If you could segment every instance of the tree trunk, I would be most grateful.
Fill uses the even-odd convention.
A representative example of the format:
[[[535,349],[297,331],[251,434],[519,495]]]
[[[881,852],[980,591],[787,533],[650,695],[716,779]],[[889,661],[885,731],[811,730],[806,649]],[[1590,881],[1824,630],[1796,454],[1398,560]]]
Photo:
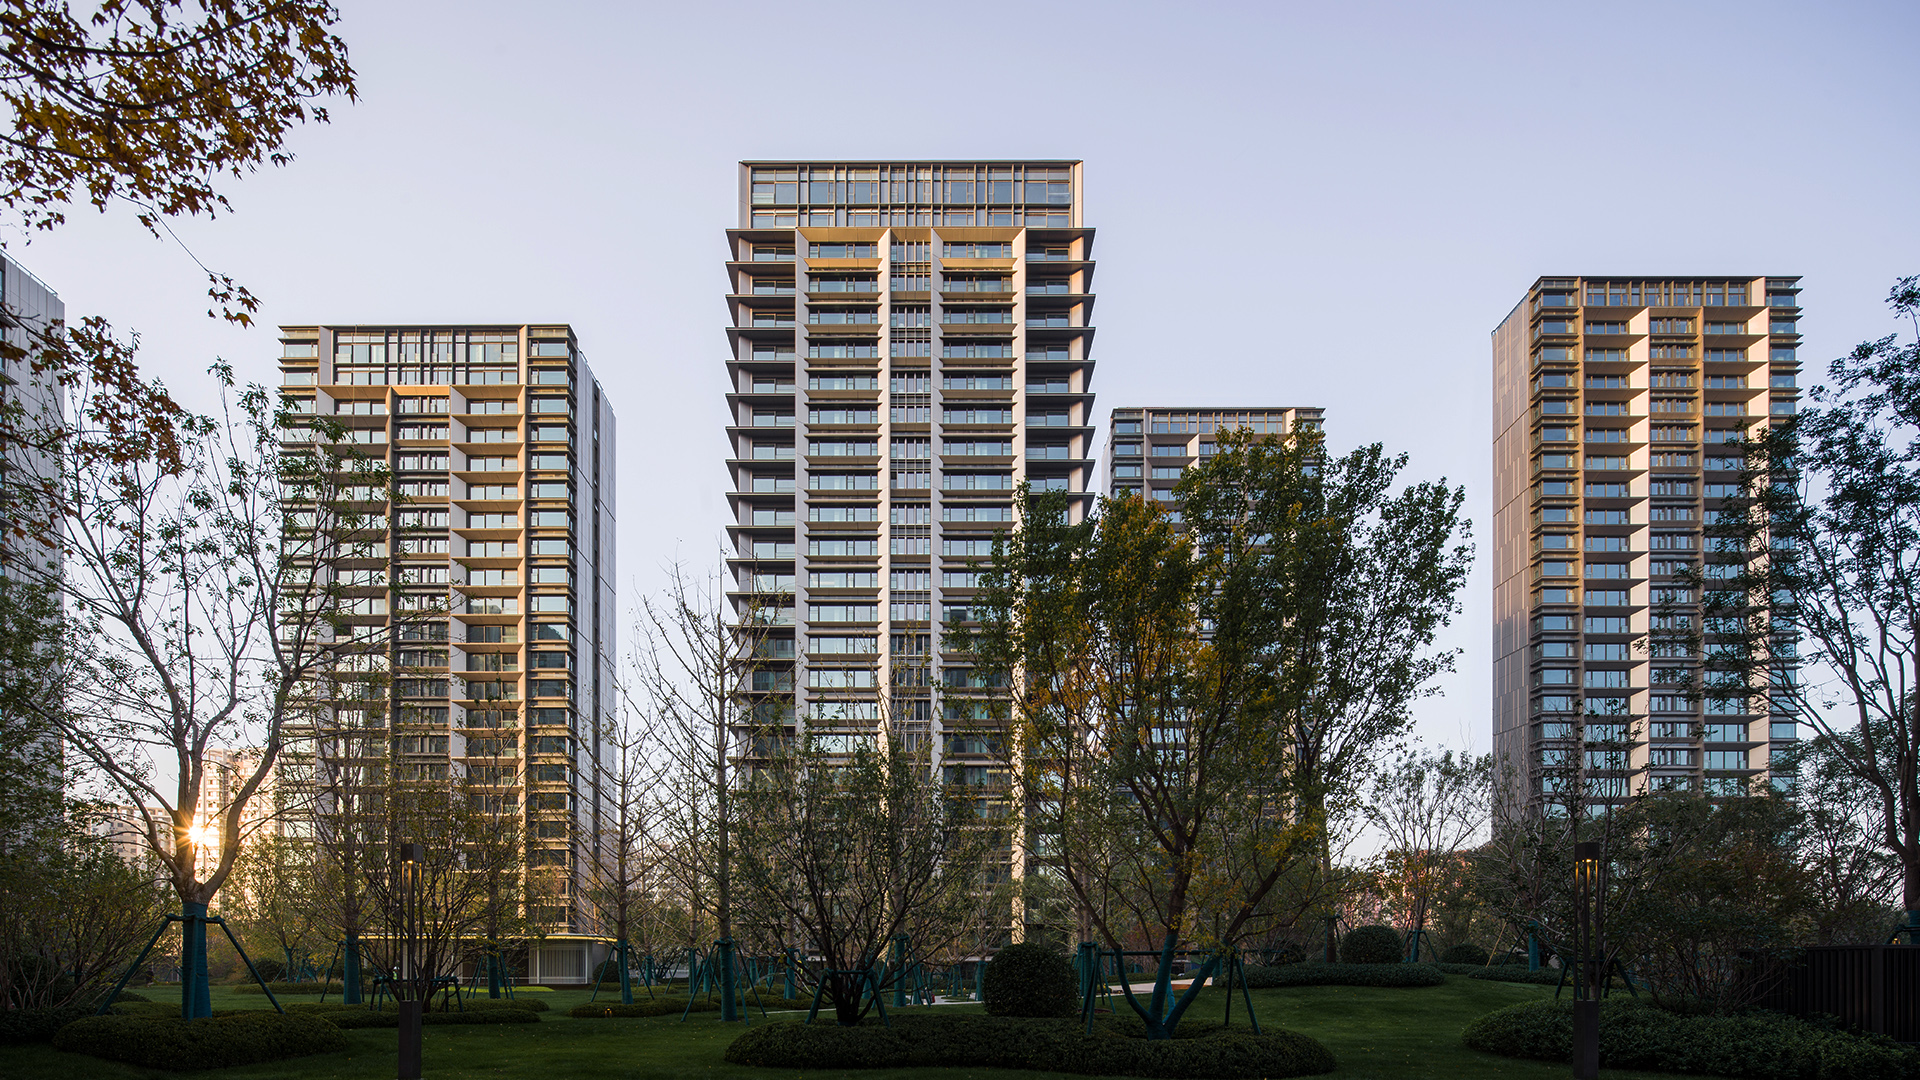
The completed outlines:
[[[359,936],[356,930],[349,930],[345,935],[343,963],[343,977],[342,998],[343,1004],[362,1004],[362,972]]]
[[[183,928],[181,970],[182,1017],[186,1019],[206,1018],[211,1016],[206,936],[207,904],[189,901],[182,901]]]

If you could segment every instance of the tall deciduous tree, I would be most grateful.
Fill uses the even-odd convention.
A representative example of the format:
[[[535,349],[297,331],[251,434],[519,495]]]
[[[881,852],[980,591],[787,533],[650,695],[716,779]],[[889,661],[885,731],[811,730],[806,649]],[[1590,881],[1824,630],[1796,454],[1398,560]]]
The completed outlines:
[[[87,767],[139,813],[145,837],[182,906],[184,920],[183,1007],[189,1016],[209,1015],[205,978],[206,907],[227,880],[244,839],[247,808],[278,763],[288,718],[301,707],[303,687],[344,651],[361,649],[351,624],[357,609],[374,601],[330,570],[341,558],[372,556],[376,542],[367,501],[382,498],[388,485],[385,464],[357,455],[336,424],[312,420],[313,441],[283,449],[284,417],[265,390],[252,386],[238,395],[238,415],[192,419],[179,470],[151,461],[64,457],[70,498],[62,565],[22,564],[17,571],[65,597],[69,643],[61,650],[63,695],[33,703]],[[203,805],[210,750],[257,746],[261,751],[225,806]],[[231,389],[231,371],[216,366],[214,376]]]
[[[1328,862],[1327,813],[1352,797],[1374,751],[1410,723],[1409,705],[1451,661],[1431,643],[1452,614],[1470,556],[1459,511],[1465,493],[1438,483],[1392,490],[1405,459],[1389,459],[1378,446],[1330,459],[1310,433],[1286,442],[1223,435],[1218,455],[1189,472],[1179,487],[1185,526],[1138,499],[1110,500],[1087,522],[1070,522],[1064,500],[1023,493],[1019,528],[997,550],[978,599],[981,629],[955,638],[1008,684],[1032,843],[1055,868],[1111,948],[1145,935],[1160,946],[1160,975],[1148,1004],[1129,999],[1154,1037],[1168,1038],[1226,947],[1237,945],[1274,914],[1265,899],[1301,863]],[[1186,942],[1216,951],[1186,994],[1169,1008],[1171,960]]]
[[[1896,315],[1914,326],[1915,337],[1904,341],[1896,334],[1863,343],[1829,366],[1829,383],[1810,390],[1811,404],[1793,420],[1756,433],[1746,442],[1739,496],[1725,501],[1707,524],[1708,556],[1692,583],[1704,589],[1702,625],[1692,633],[1694,647],[1704,652],[1703,696],[1735,713],[1773,712],[1812,726],[1844,769],[1863,784],[1874,809],[1874,839],[1900,861],[1903,902],[1914,937],[1920,939],[1920,627],[1920,277],[1899,281],[1887,298]]]
[[[0,98],[8,113],[0,132],[0,211],[31,230],[54,230],[74,204],[127,204],[151,233],[171,236],[170,221],[231,210],[219,181],[292,161],[285,142],[295,126],[328,120],[324,98],[356,95],[345,43],[330,31],[339,17],[332,4],[312,0],[112,0],[78,10],[64,0],[7,0],[0,4]],[[158,460],[172,470],[181,467],[183,411],[161,387],[141,378],[132,360],[137,341],[118,337],[104,319],[92,315],[65,324],[44,322],[8,297],[0,307],[0,322],[13,332],[0,348],[0,452],[12,458],[47,452]],[[16,472],[8,479],[6,528],[17,535],[54,536],[65,493],[53,478]],[[229,276],[205,267],[215,308],[228,320],[249,325],[258,300]],[[48,408],[49,403],[83,391],[86,412]]]
[[[773,673],[765,650],[778,608],[756,602],[737,612],[726,595],[721,573],[701,579],[676,564],[661,595],[642,599],[639,631],[642,643],[634,658],[629,693],[642,700],[650,721],[652,751],[663,791],[669,792],[662,823],[668,874],[683,886],[689,903],[689,948],[704,944],[695,938],[710,915],[725,960],[735,938],[734,864],[737,854],[736,761],[755,752],[756,732],[783,732],[791,722],[791,675],[770,693],[755,693],[756,673]],[[723,1020],[737,1020],[732,962],[719,964]]]

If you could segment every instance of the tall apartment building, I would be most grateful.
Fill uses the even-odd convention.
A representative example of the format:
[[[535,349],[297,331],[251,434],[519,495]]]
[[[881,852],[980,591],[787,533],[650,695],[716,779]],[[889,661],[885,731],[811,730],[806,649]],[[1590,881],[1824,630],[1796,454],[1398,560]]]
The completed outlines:
[[[351,583],[353,636],[365,639],[369,670],[390,671],[389,699],[372,705],[343,689],[305,737],[384,724],[383,744],[401,778],[461,778],[494,807],[523,817],[530,867],[571,870],[534,916],[556,934],[587,930],[580,872],[596,839],[602,723],[614,709],[615,619],[614,414],[567,325],[373,326],[283,326],[283,391],[298,412],[326,416],[343,425],[355,450],[388,460],[400,501],[370,507],[388,531],[369,558],[331,567],[339,582]],[[311,441],[315,433],[295,427],[288,441]],[[576,966],[571,955],[555,972]],[[299,770],[297,743],[289,760]]]
[[[968,618],[977,560],[989,555],[995,532],[1011,528],[1016,485],[1075,493],[1076,512],[1084,512],[1091,471],[1093,230],[1082,224],[1082,164],[1076,161],[748,162],[739,167],[739,227],[728,231],[730,425],[735,604],[772,622],[774,668],[753,673],[758,690],[792,696],[795,726],[844,745],[886,727],[945,767],[948,779],[996,791],[1008,781],[1003,742],[964,692],[977,684],[962,658],[943,651],[943,633]]]
[[[1114,409],[1111,414],[1107,456],[1108,468],[1107,492],[1111,496],[1130,494],[1166,504],[1175,503],[1173,488],[1186,469],[1216,453],[1218,432],[1246,429],[1257,436],[1287,436],[1306,431],[1319,431],[1324,421],[1324,409],[1313,407],[1224,408],[1210,407],[1147,407]]]
[[[0,339],[4,340],[9,355],[0,356],[0,403],[11,415],[7,425],[27,431],[56,429],[62,422],[64,405],[55,387],[30,370],[46,336],[59,333],[65,319],[64,304],[56,292],[11,257],[0,252]],[[56,479],[59,464],[47,451],[9,439],[0,443],[0,493],[17,482],[36,483]],[[32,557],[50,560],[57,569],[59,552],[16,536],[9,529],[0,538],[0,552],[8,558]]]
[[[1494,376],[1494,749],[1511,770],[1507,805],[1538,799],[1571,778],[1562,765],[1575,762],[1588,791],[1603,799],[1677,786],[1731,795],[1748,789],[1798,729],[1788,717],[1769,714],[1763,691],[1744,704],[1705,702],[1683,691],[1695,678],[1699,659],[1671,642],[1641,647],[1647,636],[1699,627],[1699,598],[1673,576],[1702,560],[1702,524],[1734,490],[1742,428],[1793,415],[1797,404],[1798,279],[1793,277],[1633,278],[1541,277],[1492,336]]]

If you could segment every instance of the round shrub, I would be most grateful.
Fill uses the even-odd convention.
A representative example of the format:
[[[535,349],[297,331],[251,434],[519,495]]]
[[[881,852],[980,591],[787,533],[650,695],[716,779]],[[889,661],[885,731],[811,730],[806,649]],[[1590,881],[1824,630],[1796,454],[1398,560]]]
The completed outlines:
[[[1070,961],[1060,952],[1035,942],[1008,945],[996,952],[986,964],[982,985],[985,1010],[989,1015],[1014,1017],[1065,1017],[1078,1012],[1078,981]]]
[[[1920,1054],[1880,1036],[1859,1035],[1782,1015],[1758,1013],[1739,1016],[1678,1015],[1634,1000],[1610,999],[1602,1002],[1599,1030],[1599,1057],[1602,1067],[1772,1080],[1845,1077],[1849,1080],[1901,1080],[1920,1070]],[[1572,1001],[1540,1000],[1496,1010],[1467,1024],[1461,1039],[1468,1048],[1501,1055],[1564,1063],[1572,1053]]]
[[[262,979],[269,983],[284,981],[286,974],[286,966],[282,961],[270,958],[263,958],[254,961],[254,969]],[[246,981],[253,982],[252,977],[248,976]]]
[[[1470,942],[1461,942],[1451,946],[1442,953],[1440,959],[1442,963],[1485,966],[1491,960],[1488,950],[1477,944]]]
[[[801,1070],[952,1067],[1005,1068],[1098,1075],[1235,1080],[1242,1078],[1306,1076],[1330,1072],[1337,1066],[1327,1047],[1304,1035],[1272,1029],[1259,1036],[1244,1026],[1229,1028],[1191,1021],[1181,1024],[1172,1040],[1146,1041],[1136,1023],[1102,1021],[1091,1035],[1075,1020],[931,1013],[893,1015],[890,1028],[873,1017],[855,1027],[777,1022],[751,1027],[724,1052],[727,1061],[738,1064]]]
[[[1347,933],[1340,943],[1339,955],[1342,962],[1349,964],[1377,964],[1398,963],[1404,959],[1405,951],[1401,935],[1391,927],[1377,924],[1357,927]]]
[[[83,1017],[63,1027],[53,1039],[54,1048],[166,1071],[202,1070],[273,1061],[346,1049],[347,1038],[333,1022],[322,1016],[251,1010],[190,1021],[173,1018],[111,1015]]]

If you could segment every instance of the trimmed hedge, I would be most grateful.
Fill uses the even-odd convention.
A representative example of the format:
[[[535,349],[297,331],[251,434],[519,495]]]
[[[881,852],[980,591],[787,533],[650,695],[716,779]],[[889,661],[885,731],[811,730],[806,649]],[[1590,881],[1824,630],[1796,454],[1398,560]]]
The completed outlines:
[[[1649,1004],[1614,999],[1601,1002],[1599,1056],[1601,1067],[1713,1075],[1756,1080],[1902,1080],[1920,1075],[1920,1053],[1880,1036],[1859,1035],[1783,1015],[1756,1013],[1739,1016],[1686,1016],[1664,1011]],[[1564,1063],[1572,1057],[1572,1002],[1545,1000],[1504,1007],[1468,1023],[1461,1036],[1466,1047],[1500,1055]]]
[[[1440,959],[1443,963],[1462,965],[1485,966],[1491,958],[1488,949],[1471,942],[1461,942],[1453,945],[1442,952]]]
[[[423,1025],[497,1025],[538,1023],[540,1019],[538,1014],[530,1010],[514,1008],[491,1008],[449,1012],[427,1011],[422,1014]],[[300,1010],[299,1015],[318,1016],[343,1029],[397,1028],[399,1023],[398,1010],[370,1011],[361,1006],[349,1006],[340,1010]]]
[[[1000,948],[986,963],[981,986],[984,1008],[989,1015],[1013,1017],[1066,1017],[1078,1012],[1078,980],[1071,963],[1063,953],[1038,943],[1017,943]]]
[[[55,1009],[0,1010],[0,1046],[49,1042],[65,1026],[92,1013],[93,1008],[85,1006],[69,1006]]]
[[[1401,962],[1406,956],[1406,946],[1399,932],[1388,926],[1375,924],[1357,927],[1347,933],[1340,943],[1339,954],[1341,962],[1348,964],[1388,964]]]
[[[587,1019],[646,1017],[681,1014],[687,1010],[687,999],[683,996],[675,997],[663,996],[649,999],[637,997],[633,1005],[623,1005],[616,999],[602,999],[573,1006],[568,1013],[570,1017]],[[750,996],[741,1005],[742,1010],[757,1014],[762,1007],[768,1010],[805,1010],[812,1006],[812,998],[788,999],[764,995],[757,1004]],[[697,1013],[719,1012],[720,1004],[717,999],[699,998],[694,1001],[692,1012]],[[830,1006],[823,1000],[822,1013],[830,1012]]]
[[[1504,965],[1494,965],[1471,973],[1468,977],[1487,980],[1553,986],[1559,985],[1561,979],[1561,969],[1544,967],[1536,971],[1529,971],[1524,966]]]
[[[342,992],[342,985],[339,981],[325,982],[314,981],[296,983],[280,981],[269,981],[268,986],[275,996],[319,995],[324,992],[330,995],[336,995]],[[245,994],[265,995],[259,983],[250,981],[230,987],[233,992]],[[366,985],[371,986],[370,978]]]
[[[1445,976],[1437,964],[1399,964],[1368,963],[1364,964],[1305,962],[1271,967],[1248,966],[1244,969],[1248,988],[1256,989],[1325,985],[1342,985],[1392,988],[1437,986],[1445,982]]]
[[[346,1035],[327,1017],[250,1010],[198,1020],[112,1015],[83,1017],[63,1027],[52,1041],[56,1049],[167,1071],[201,1070],[275,1061],[347,1049]]]
[[[0,1009],[0,1046],[49,1042],[59,1030],[75,1020],[93,1013],[97,1005],[70,1005],[58,1008],[23,1010]],[[151,1002],[149,998],[131,991],[121,991],[114,999],[115,1005],[112,1011],[119,1012],[122,1005]],[[165,1006],[162,1013],[178,1014],[178,1003]]]
[[[1181,1025],[1174,1040],[1149,1041],[1139,1036],[1139,1026],[1102,1021],[1089,1036],[1077,1020],[1003,1017],[941,1013],[895,1015],[889,1028],[872,1018],[855,1027],[785,1022],[751,1027],[727,1048],[724,1058],[734,1064],[793,1069],[901,1068],[964,1066],[1199,1080],[1305,1076],[1331,1072],[1337,1066],[1326,1046],[1302,1034],[1276,1030],[1256,1036],[1246,1027],[1226,1028],[1190,1020]]]

